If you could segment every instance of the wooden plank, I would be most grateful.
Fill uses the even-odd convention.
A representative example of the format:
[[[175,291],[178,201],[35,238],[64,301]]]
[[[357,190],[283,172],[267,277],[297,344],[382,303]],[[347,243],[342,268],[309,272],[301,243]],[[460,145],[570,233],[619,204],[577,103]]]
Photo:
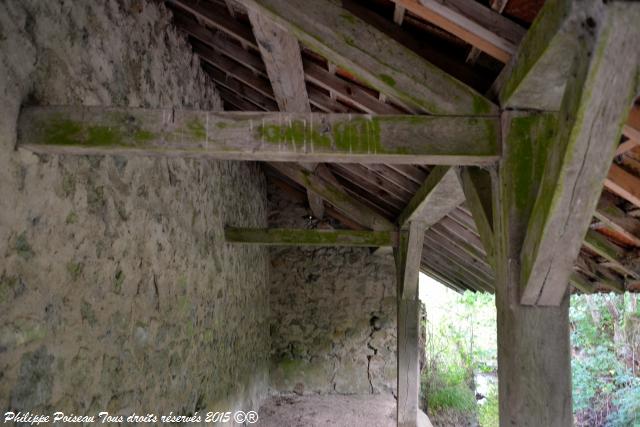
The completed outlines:
[[[238,80],[255,90],[267,98],[275,100],[274,94],[268,79],[251,71],[250,69],[226,56],[219,53],[204,43],[194,40],[191,43],[195,53],[204,61],[221,70],[228,75],[232,75]]]
[[[225,227],[225,238],[228,243],[240,243],[247,244],[289,246],[345,246],[366,247],[397,246],[398,237],[396,232],[382,231],[331,230],[315,229],[285,229],[273,228],[269,229],[249,228]]]
[[[294,33],[305,46],[354,75],[361,81],[403,103],[420,108],[422,111],[433,114],[489,114],[497,112],[497,107],[485,98],[374,28],[364,22],[341,7],[337,2],[325,0],[311,2],[303,0],[240,0],[249,9],[254,9],[268,16]]]
[[[573,55],[567,52],[578,52],[580,40],[592,38],[593,26],[601,26],[598,17],[602,16],[602,1],[596,0],[558,0],[546,2],[523,39],[516,53],[497,79],[492,90],[498,97],[501,107],[557,111],[560,105],[573,60]]]
[[[396,4],[394,10],[394,15],[393,19],[394,23],[400,26],[402,24],[404,17],[405,11],[406,9],[402,6],[398,4]]]
[[[416,193],[399,217],[397,222],[402,226],[411,221],[418,220],[422,222],[428,227],[436,223],[459,205],[464,199],[464,195],[455,169],[444,166],[436,166],[431,172],[421,187]]]
[[[460,266],[459,270],[467,273],[474,284],[482,290],[487,291],[492,289],[494,280],[492,272],[484,271],[483,267],[474,263],[473,259],[456,247],[443,244],[437,241],[430,235],[425,238],[425,246],[431,251],[435,251],[441,256],[450,262],[455,262]]]
[[[612,164],[604,183],[606,189],[628,201],[638,207],[640,207],[640,178],[626,171],[616,164]]]
[[[190,13],[200,19],[208,25],[225,32],[236,39],[241,43],[249,46],[256,50],[260,49],[259,48],[250,28],[244,25],[232,17],[227,11],[222,8],[214,8],[210,2],[203,2],[196,0],[167,0],[170,5],[177,7]]]
[[[492,199],[492,185],[490,173],[488,171],[477,168],[462,168],[460,171],[460,178],[468,207],[470,208],[476,227],[480,236],[489,261],[493,265],[494,245]]]
[[[626,253],[624,249],[611,242],[603,235],[593,230],[588,230],[583,243],[584,246],[591,251],[610,262],[616,270],[620,271],[621,274],[631,276],[636,279],[640,278],[639,273],[625,263]]]
[[[640,105],[634,105],[630,113],[627,121],[623,127],[623,135],[628,138],[628,139],[617,147],[616,155],[620,155],[640,145]]]
[[[416,37],[411,28],[416,25],[423,27],[423,23],[412,16],[408,17],[412,22],[406,29],[391,21],[385,16],[376,12],[375,7],[371,7],[368,3],[360,0],[341,0],[342,7],[402,45],[409,49],[440,69],[445,70],[451,76],[465,83],[475,89],[484,92],[494,79],[493,75],[461,62],[453,56],[446,46],[441,46],[422,37]],[[394,102],[406,108],[408,107],[394,99]]]
[[[237,95],[254,104],[253,110],[259,109],[265,111],[277,111],[278,107],[275,101],[243,83],[231,76],[216,68],[205,63],[203,67],[207,73],[219,87],[222,86],[233,92]]]
[[[635,141],[640,145],[640,105],[634,105],[629,114],[628,120],[627,121],[623,128],[623,134],[628,138]]]
[[[359,86],[345,80],[326,70],[308,59],[303,59],[306,80],[324,89],[332,92],[342,99],[347,101],[367,113],[378,114],[401,114],[402,110],[393,106],[380,101],[380,100]]]
[[[602,222],[605,227],[612,230],[622,236],[628,242],[636,246],[640,246],[640,220],[633,218],[617,207],[611,197],[604,191],[600,198],[594,215],[598,220]]]
[[[456,36],[504,63],[508,61],[515,52],[518,45],[526,30],[507,18],[475,1],[455,0],[393,0],[396,4],[405,8],[416,15]]]
[[[19,126],[19,143],[21,147],[37,152],[81,154],[110,154],[173,155],[241,160],[355,163],[443,163],[480,164],[494,162],[498,157],[496,120],[491,118],[436,117],[420,116],[368,116],[312,113],[302,114],[278,113],[220,113],[185,110],[102,107],[30,107],[23,109]]]
[[[465,241],[483,254],[485,258],[487,257],[486,250],[482,241],[473,231],[465,227],[452,217],[448,216],[440,221],[436,226],[437,227],[441,226],[449,233],[450,233]]]
[[[362,203],[345,194],[343,190],[322,178],[298,166],[284,163],[271,163],[270,166],[300,185],[317,194],[358,223],[372,230],[383,231],[395,230],[396,227],[391,222],[381,215],[373,211]]]
[[[557,305],[563,299],[570,274],[599,197],[608,170],[633,98],[636,94],[636,84],[640,61],[640,56],[637,47],[640,43],[640,31],[636,30],[640,18],[640,4],[624,6],[618,3],[607,4],[606,14],[592,15],[597,30],[581,41],[573,71],[574,75],[568,85],[560,112],[561,124],[548,153],[537,199],[533,208],[521,257],[523,290],[521,298],[522,304]]]
[[[254,109],[259,108],[254,103],[250,102],[245,98],[230,90],[223,86],[220,86],[217,88],[221,96],[224,101],[231,104],[236,108],[241,111],[249,109]]]
[[[432,235],[437,239],[441,239],[445,243],[452,245],[465,252],[469,256],[473,258],[473,262],[482,265],[484,270],[491,272],[491,277],[495,274],[487,258],[486,253],[467,241],[462,239],[456,234],[450,231],[445,227],[439,224],[436,224],[427,231],[427,235]]]
[[[177,8],[174,14],[174,21],[176,25],[180,30],[204,43],[210,47],[249,68],[253,71],[267,77],[265,65],[259,56],[252,51],[248,51],[243,49],[241,44],[236,41],[235,43],[231,41],[231,37],[223,37],[220,33],[216,33],[204,26],[199,24],[196,20]],[[223,33],[228,35],[228,31]],[[248,42],[250,40],[242,39]]]
[[[361,183],[365,184],[372,194],[376,194],[388,203],[396,207],[400,210],[404,207],[413,194],[406,194],[403,189],[399,189],[394,185],[390,184],[376,173],[371,171],[363,165],[357,164],[335,164],[331,168],[345,170],[349,176],[355,178]]]
[[[423,264],[432,268],[439,269],[449,280],[453,280],[462,285],[464,290],[471,290],[475,292],[485,290],[484,285],[479,284],[475,278],[467,273],[457,261],[447,258],[443,255],[439,254],[434,251],[429,251],[425,248],[422,253],[427,252],[423,256]]]

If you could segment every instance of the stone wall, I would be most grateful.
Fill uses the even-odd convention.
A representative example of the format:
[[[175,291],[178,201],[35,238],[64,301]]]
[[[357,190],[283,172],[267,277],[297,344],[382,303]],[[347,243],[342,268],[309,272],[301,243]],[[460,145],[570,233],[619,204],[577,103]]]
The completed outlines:
[[[284,247],[271,250],[270,302],[271,310],[271,387],[276,392],[361,394],[394,392],[396,385],[396,320],[395,273],[391,254],[373,255],[369,248],[288,248]],[[270,225],[276,227],[309,228],[328,226],[310,219],[310,214],[303,203],[291,201],[277,191],[269,191]]]
[[[223,225],[266,226],[266,189],[262,172],[254,164],[173,159],[37,155],[15,148],[17,118],[22,104],[70,104],[223,109],[213,84],[203,74],[187,43],[170,26],[170,15],[160,3],[137,0],[5,0],[0,3],[0,313],[0,405],[3,410],[43,411],[52,410],[88,414],[107,409],[112,413],[158,413],[257,408],[268,384],[268,253],[264,249],[223,244]]]

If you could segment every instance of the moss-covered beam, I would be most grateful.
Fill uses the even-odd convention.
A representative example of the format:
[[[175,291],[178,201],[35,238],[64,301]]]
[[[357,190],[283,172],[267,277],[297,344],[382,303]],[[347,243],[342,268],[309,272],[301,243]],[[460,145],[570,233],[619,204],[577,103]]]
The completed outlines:
[[[567,86],[560,111],[558,129],[548,150],[540,186],[531,215],[521,253],[521,303],[529,305],[558,305],[564,297],[571,272],[597,203],[634,96],[637,89],[637,80],[640,73],[640,31],[636,28],[640,18],[640,4],[626,4],[610,2],[600,14],[591,14],[587,27],[591,29],[579,42],[572,68],[572,77]]]
[[[392,247],[397,246],[398,236],[396,232],[386,231],[331,230],[310,229],[250,228],[225,227],[225,238],[228,243],[253,244],[271,246],[342,246],[365,247]]]
[[[399,232],[399,238],[398,247],[394,249],[394,258],[396,263],[398,308],[397,315],[397,387],[398,395],[397,414],[398,426],[416,426],[418,411],[420,377],[419,372],[419,340],[420,308],[421,304],[418,298],[419,271],[421,262],[424,234],[424,224],[412,222]]]
[[[271,18],[295,34],[304,45],[355,76],[360,80],[409,107],[431,114],[489,114],[497,112],[497,107],[484,97],[384,34],[341,7],[340,2],[329,0],[239,0],[242,4]]]
[[[418,221],[424,225],[425,229],[435,224],[464,201],[464,196],[460,182],[454,168],[447,166],[436,166],[431,171],[422,185],[414,195],[398,218],[398,223],[400,227],[404,227],[412,221]]]
[[[551,145],[556,123],[556,115],[505,112],[503,130],[504,143],[503,152],[493,190],[493,200],[495,247],[496,287],[500,421],[500,426],[543,426],[570,427],[573,422],[571,406],[571,359],[569,333],[569,300],[568,295],[559,306],[534,307],[521,305],[519,296],[520,266],[519,260],[528,222],[537,192],[547,152]]]
[[[485,164],[494,162],[499,158],[498,119],[494,117],[437,116],[382,116],[310,113],[221,113],[187,110],[67,106],[63,107],[26,107],[20,115],[18,146],[37,152],[83,154],[129,154],[202,157],[221,159],[268,161],[433,164]]]
[[[558,111],[573,60],[573,53],[578,51],[580,40],[590,36],[596,27],[600,25],[600,18],[604,3],[600,0],[551,0],[546,2],[522,41],[516,53],[496,81],[492,89],[497,95],[502,108],[515,108]]]

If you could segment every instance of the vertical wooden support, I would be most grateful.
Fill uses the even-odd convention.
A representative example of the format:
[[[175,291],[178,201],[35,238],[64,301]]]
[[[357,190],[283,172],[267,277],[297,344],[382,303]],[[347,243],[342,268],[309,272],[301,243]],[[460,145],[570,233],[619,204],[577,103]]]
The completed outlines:
[[[572,425],[571,373],[568,310],[568,293],[558,306],[538,307],[521,305],[519,300],[520,256],[529,220],[543,171],[548,145],[552,141],[557,122],[555,116],[546,114],[522,115],[515,113],[503,113],[503,157],[494,173],[493,205],[495,236],[496,291],[499,379],[500,423],[501,427],[524,426],[566,427]]]
[[[414,221],[408,224],[408,229],[400,231],[398,248],[394,252],[397,274],[397,296],[398,300],[397,315],[397,425],[403,427],[416,427],[418,422],[418,407],[420,378],[419,373],[419,332],[420,302],[418,298],[418,288],[419,270],[425,227],[423,223]]]
[[[397,357],[398,367],[398,374],[397,385],[398,389],[397,402],[398,427],[417,427],[419,388],[420,381],[419,368],[419,331],[420,301],[416,299],[411,300],[399,299],[397,320],[398,324],[398,353]]]

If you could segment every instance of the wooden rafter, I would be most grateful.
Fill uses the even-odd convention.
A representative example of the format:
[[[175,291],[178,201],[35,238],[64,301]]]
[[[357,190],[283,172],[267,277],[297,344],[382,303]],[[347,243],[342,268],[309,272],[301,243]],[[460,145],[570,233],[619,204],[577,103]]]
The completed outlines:
[[[496,107],[474,91],[416,55],[400,44],[373,28],[332,1],[322,0],[307,2],[300,0],[240,0],[249,9],[254,9],[270,17],[293,32],[306,46],[341,67],[345,68],[376,89],[406,104],[417,107],[426,112],[436,114],[448,113],[453,114],[488,114],[496,112]]]
[[[493,10],[486,7],[475,1],[455,0],[392,0],[398,5],[427,21],[453,34],[502,62],[507,62],[514,53],[521,39],[525,35],[525,30],[517,24]]]

